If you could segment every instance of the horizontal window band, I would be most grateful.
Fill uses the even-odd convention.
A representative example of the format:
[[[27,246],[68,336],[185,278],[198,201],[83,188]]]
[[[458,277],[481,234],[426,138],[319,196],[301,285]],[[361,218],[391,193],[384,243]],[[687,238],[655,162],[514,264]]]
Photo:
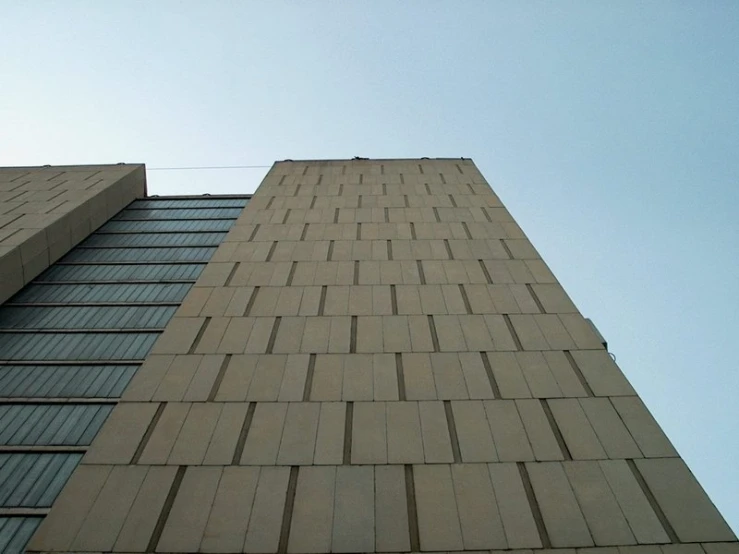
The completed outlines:
[[[31,397],[27,398],[15,397],[0,397],[0,405],[35,405],[52,404],[56,405],[61,404],[95,404],[104,405],[116,404],[120,401],[116,398],[100,398],[68,397]]]
[[[31,284],[38,285],[95,285],[99,284],[112,285],[141,284],[194,284],[197,280],[187,279],[180,280],[174,279],[150,280],[91,280],[48,281],[39,281],[41,280],[32,281]],[[10,302],[3,305],[13,305]],[[175,304],[179,305],[180,303]]]
[[[98,360],[4,360],[0,359],[0,366],[141,366],[146,360],[142,359]]]
[[[89,446],[74,446],[52,445],[14,446],[0,445],[0,453],[81,453],[85,453],[89,448]]]
[[[3,305],[3,307],[14,307],[18,308],[23,307],[32,308],[55,307],[63,308],[70,307],[179,307],[182,303],[181,301],[145,302],[127,301],[115,302],[42,302],[9,302]],[[100,284],[98,283],[89,283],[92,284]]]
[[[43,328],[30,329],[18,328],[0,328],[0,334],[7,334],[11,333],[20,334],[51,334],[55,335],[62,334],[118,334],[122,333],[129,334],[159,334],[163,332],[165,328],[155,328],[151,329],[141,328],[119,328],[115,329],[95,328],[74,329],[66,328],[59,328],[55,329]]]

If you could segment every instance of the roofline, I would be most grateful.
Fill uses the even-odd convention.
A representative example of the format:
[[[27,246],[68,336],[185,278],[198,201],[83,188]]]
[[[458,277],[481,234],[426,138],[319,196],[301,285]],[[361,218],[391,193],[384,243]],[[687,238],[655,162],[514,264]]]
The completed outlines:
[[[251,199],[254,194],[210,194],[207,193],[199,195],[149,195],[136,200],[176,200],[199,199]]]
[[[473,162],[472,158],[466,157],[437,157],[433,158],[429,157],[417,157],[413,158],[361,158],[339,159],[288,159],[275,161],[274,164],[283,163],[307,163],[316,162],[320,163],[333,162],[402,162],[423,160],[436,161],[456,161],[463,160]]]

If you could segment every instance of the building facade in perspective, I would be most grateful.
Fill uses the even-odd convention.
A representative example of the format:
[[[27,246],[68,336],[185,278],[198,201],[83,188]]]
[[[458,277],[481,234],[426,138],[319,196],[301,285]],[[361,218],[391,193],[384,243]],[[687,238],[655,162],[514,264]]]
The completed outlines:
[[[276,162],[253,196],[147,197],[143,165],[0,169],[0,389],[0,552],[320,553],[532,551],[586,549],[588,554],[738,554],[739,542],[607,352],[602,338],[577,309],[470,159],[354,160]]]

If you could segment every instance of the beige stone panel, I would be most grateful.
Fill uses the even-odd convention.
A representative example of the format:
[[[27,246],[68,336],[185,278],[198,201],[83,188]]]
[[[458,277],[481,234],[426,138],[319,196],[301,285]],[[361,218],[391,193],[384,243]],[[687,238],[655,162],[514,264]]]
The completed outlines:
[[[487,285],[481,284],[467,284],[465,287],[465,291],[468,297],[473,313],[478,314],[486,314],[495,313],[497,311],[490,294]]]
[[[493,284],[486,287],[489,294],[494,305],[493,313],[504,314],[519,314],[521,310],[512,292],[512,285],[503,285]]]
[[[595,332],[592,325],[587,321],[578,313],[572,313],[570,314],[559,314],[558,317],[560,319],[577,346],[577,348],[584,349],[604,349],[601,340]]]
[[[348,353],[350,349],[351,321],[350,317],[343,317],[335,316],[330,318],[330,327],[328,347],[328,352],[335,353]],[[372,350],[370,352],[380,351],[378,350]]]
[[[374,494],[375,488],[373,467],[369,466],[360,467],[346,466],[338,466],[336,470],[336,483],[334,507],[334,515],[331,552],[349,552],[354,553],[375,551],[375,524],[374,515],[375,509]]]
[[[275,321],[275,317],[257,317],[249,335],[246,342],[246,346],[244,352],[248,354],[262,354],[266,353],[272,331]]]
[[[331,547],[332,531],[334,512],[334,501],[336,478],[336,467],[301,467],[298,476],[287,551],[291,553],[322,553],[329,552]]]
[[[383,285],[401,285],[403,282],[403,271],[401,261],[395,260],[397,261],[387,261],[381,264],[380,265],[380,280]]]
[[[538,398],[554,398],[563,396],[557,381],[550,368],[542,352],[516,352],[515,356],[519,366],[527,382],[530,391],[533,397]]]
[[[333,464],[341,464],[343,460],[344,440],[346,409],[346,404],[341,402],[321,402],[319,419],[314,456],[314,464],[318,465]]]
[[[465,262],[470,260],[446,260],[441,262],[446,276],[446,283],[465,284],[469,283],[469,276],[466,270]]]
[[[201,317],[174,317],[168,324],[165,330],[153,346],[151,354],[184,354],[188,352],[194,342],[197,335],[206,320]]]
[[[537,528],[518,469],[514,463],[497,463],[488,465],[489,473],[504,530],[508,548],[540,548],[542,545]]]
[[[301,352],[308,353],[328,353],[330,333],[331,319],[323,317],[307,317],[300,348]]]
[[[701,545],[706,554],[737,554],[739,551],[739,542],[732,542],[730,543],[705,543]]]
[[[197,282],[193,289],[191,289],[185,297],[182,303],[176,312],[176,317],[195,317],[199,315],[207,302],[213,290],[213,287],[197,287]],[[225,265],[223,264],[215,264],[218,265]]]
[[[589,528],[594,541],[597,546],[621,545],[636,544],[636,541],[624,516],[597,462],[582,462],[574,461],[563,463],[564,468]]]
[[[207,448],[202,464],[205,465],[229,465],[232,461],[238,440],[246,415],[249,403],[224,403],[220,415]]]
[[[548,534],[553,547],[582,547],[593,546],[593,541],[574,494],[560,462],[549,462],[547,463],[525,463],[530,478],[532,487]]]
[[[418,403],[425,461],[427,463],[451,463],[454,461],[453,454],[447,421],[444,407],[442,402],[430,401],[424,401]]]
[[[71,548],[82,551],[96,550],[105,551],[111,550],[120,530],[147,473],[147,468],[139,466],[115,466],[110,473],[96,500],[72,543]]]
[[[571,354],[582,374],[596,396],[632,396],[636,394],[634,390],[610,356],[605,350],[575,350]]]
[[[508,286],[518,306],[521,313],[528,314],[537,314],[541,312],[534,299],[524,284],[512,284]]]
[[[192,403],[167,403],[140,457],[139,463],[144,464],[166,464],[173,447],[176,441],[190,409]]]
[[[244,546],[244,552],[257,553],[277,552],[288,483],[289,479],[290,469],[286,467],[262,467],[260,473]]]
[[[410,260],[401,261],[401,267],[403,275],[403,283],[407,285],[416,285],[420,284],[420,275],[418,271],[418,267],[416,263]]]
[[[462,369],[457,354],[433,353],[430,358],[436,391],[439,399],[465,399],[469,398]]]
[[[483,263],[494,284],[507,284],[516,282],[509,270],[508,264],[502,260],[483,260]]]
[[[253,287],[239,287],[234,290],[234,294],[231,301],[225,311],[224,315],[228,317],[243,317],[254,289]]]
[[[681,542],[716,541],[734,541],[736,538],[700,485],[682,460],[678,458],[662,458],[658,459],[644,459],[634,460],[638,469]]]
[[[353,410],[352,435],[351,464],[384,464],[388,462],[387,441],[386,403],[382,402],[355,402]]]
[[[274,312],[276,316],[293,316],[298,315],[299,308],[303,292],[303,287],[291,286],[289,287],[284,287],[280,289]]]
[[[277,459],[277,465],[310,465],[314,458],[315,443],[319,418],[320,404],[313,402],[297,403],[293,402],[288,404],[286,417]]]
[[[499,549],[508,548],[499,511],[486,464],[456,464],[451,466],[455,496],[458,509],[464,546],[464,550]]]
[[[482,401],[452,401],[451,404],[459,445],[460,454],[463,462],[468,463],[498,461],[498,457]]]
[[[145,552],[161,511],[170,490],[177,468],[170,466],[151,466],[146,469],[146,476],[127,514],[119,534],[113,536],[115,543],[112,550],[118,552]]]
[[[218,486],[200,547],[200,552],[241,552],[245,537],[259,476],[259,468],[253,467],[224,467],[222,476]]]
[[[669,542],[669,538],[631,471],[628,466],[626,461],[620,460],[603,460],[598,463],[636,539],[639,544],[663,543]]]
[[[193,403],[189,411],[175,443],[170,453],[167,463],[177,465],[201,465],[204,458],[224,404],[212,403]]]
[[[608,398],[581,398],[579,401],[587,417],[607,455],[610,459],[625,458],[639,458],[643,455]]]
[[[293,276],[292,286],[307,286],[316,284],[320,284],[314,282],[317,268],[319,263],[327,264],[329,262],[298,262]]]
[[[555,283],[550,284],[533,284],[532,288],[539,299],[544,308],[547,313],[577,313],[577,308],[561,286]]]
[[[427,316],[420,315],[416,316],[408,316],[408,323],[411,342],[411,347],[413,352],[431,352],[434,350],[432,338]]]
[[[396,365],[395,358],[392,354],[372,354],[373,387],[374,401],[389,401],[398,400],[399,396]]]
[[[485,412],[489,423],[498,456],[501,462],[531,461],[535,459],[521,418],[513,400],[490,400],[484,402]]]
[[[222,366],[224,362],[225,356],[219,355],[204,355],[201,360],[184,394],[182,399],[186,401],[206,401],[208,398]]]
[[[552,284],[557,283],[556,278],[546,264],[541,260],[526,260],[525,262],[526,266],[534,278],[534,282],[544,284]]]
[[[131,403],[117,405],[95,438],[83,459],[84,464],[125,464],[130,462],[159,406],[157,403]]]
[[[511,315],[510,320],[524,350],[549,350],[550,346],[538,325],[533,315]]]
[[[350,354],[345,356],[343,368],[342,399],[346,401],[371,401],[374,397],[374,379],[371,354]]]
[[[372,286],[352,286],[350,287],[342,287],[348,289],[347,308],[341,315],[373,315],[372,290]],[[327,292],[326,301],[328,305],[328,290]]]
[[[387,428],[387,450],[388,464],[401,464],[424,463],[424,456],[421,427],[417,402],[388,402],[386,406]]]
[[[485,323],[483,316],[479,315],[460,315],[458,318],[463,335],[467,350],[477,352],[491,350],[494,348],[494,342]]]
[[[358,315],[354,312],[349,310],[350,290],[352,290],[357,297],[361,296],[356,289],[365,289],[366,287],[330,286],[329,286],[326,292],[324,314],[328,316],[335,315]]]
[[[456,551],[464,548],[453,484],[449,465],[417,465],[413,467],[420,545],[422,551]]]
[[[410,352],[412,348],[410,329],[407,316],[383,316],[381,320],[383,335],[383,351],[392,353],[403,352]]]
[[[515,259],[527,260],[532,259],[540,259],[540,257],[532,245],[528,240],[508,239],[504,241],[510,251]]]
[[[458,356],[470,399],[490,399],[494,398],[493,391],[483,363],[480,354],[476,352],[461,352]]]
[[[229,354],[240,354],[244,352],[247,341],[253,330],[256,318],[250,317],[233,317],[228,321],[228,325],[215,349],[218,353]]]
[[[273,353],[296,353],[300,351],[301,342],[304,331],[306,317],[282,317],[280,323],[273,347]]]
[[[552,399],[547,401],[562,436],[574,460],[585,460],[602,459],[608,457],[577,399]]]
[[[477,284],[479,285],[488,283],[487,279],[483,270],[478,260],[463,260],[462,263],[465,269],[468,276],[468,282],[472,284]]]
[[[199,365],[203,357],[202,355],[179,355],[174,357],[173,361],[168,367],[167,371],[153,395],[152,399],[155,401],[180,401],[182,400]]]
[[[559,316],[552,314],[537,314],[533,316],[536,323],[544,336],[546,341],[551,349],[556,350],[568,350],[575,349],[576,345],[572,338],[561,322]]]
[[[426,315],[443,314],[447,314],[447,310],[440,285],[422,285],[417,287],[421,303],[421,313]]]
[[[587,396],[586,390],[563,352],[550,351],[542,353],[564,397],[578,397]]]
[[[564,455],[559,447],[557,440],[548,421],[541,404],[540,400],[529,400],[524,399],[515,401],[518,411],[527,434],[536,460],[540,461],[559,460],[564,459]]]
[[[448,282],[446,272],[444,271],[444,267],[441,261],[429,260],[424,260],[422,263],[424,269],[424,273],[427,284],[432,285],[437,284],[442,286],[442,294],[444,294],[444,285]],[[452,298],[452,304],[454,301]],[[461,302],[461,297],[459,299]]]
[[[207,301],[202,308],[199,314],[191,314],[194,315],[200,315],[208,317],[216,317],[225,315],[225,311],[232,299],[235,289],[229,288],[214,288],[209,296]],[[196,291],[202,290],[204,289],[196,289]]]
[[[54,550],[65,550],[70,548],[72,542],[108,478],[113,466],[82,465],[76,469],[57,499],[51,512],[43,521],[27,546],[29,550],[41,551]]]
[[[259,357],[255,355],[233,355],[230,361],[215,397],[215,401],[245,401]]]
[[[278,397],[278,401],[301,401],[304,394],[310,356],[302,354],[292,354],[287,356],[287,359]]]
[[[246,398],[246,400],[253,401],[276,401],[278,397],[285,370],[287,359],[286,355],[271,354],[259,356],[253,374]]]
[[[408,518],[405,477],[403,466],[393,465],[395,466],[375,466],[375,551],[380,552],[401,552],[410,550],[410,544]]]
[[[490,333],[493,338],[494,349],[497,351],[514,351],[518,349],[502,315],[484,315],[484,319]]]
[[[615,397],[610,399],[616,410],[645,457],[678,457],[678,453],[642,401],[637,396],[625,396],[623,397]]]
[[[439,347],[442,352],[453,352],[466,351],[467,347],[460,322],[460,317],[469,317],[471,316],[437,315],[434,318],[438,339]]]
[[[316,401],[329,401],[333,400],[337,401],[342,399],[343,381],[344,374],[343,370],[344,362],[344,355],[322,355],[320,354],[316,356],[310,399]]]
[[[526,380],[516,358],[515,354],[511,352],[486,352],[488,357],[493,375],[500,391],[502,398],[530,398],[531,394]]]
[[[173,355],[150,355],[143,364],[136,372],[124,391],[121,398],[122,401],[146,401],[151,400],[152,396],[165,376],[170,365],[175,358]]]
[[[383,323],[383,318],[379,316],[359,316],[357,319],[356,348],[357,352],[372,353],[376,353],[383,352],[383,333],[382,329]]]
[[[240,461],[240,465],[272,465],[276,463],[288,407],[288,403],[268,403],[258,402],[256,407]]]

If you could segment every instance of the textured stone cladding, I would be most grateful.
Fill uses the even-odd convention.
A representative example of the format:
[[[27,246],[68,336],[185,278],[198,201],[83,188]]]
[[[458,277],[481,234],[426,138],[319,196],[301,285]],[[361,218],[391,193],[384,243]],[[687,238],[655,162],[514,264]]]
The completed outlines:
[[[585,320],[470,159],[283,162],[275,164],[140,369],[28,547],[33,551],[92,552],[215,552],[288,553],[530,550],[557,549],[564,554],[585,548],[589,554],[737,554],[734,535]]]
[[[0,303],[9,298],[133,200],[146,195],[146,184],[144,166],[140,164],[118,164],[120,165],[20,167],[0,168]]]

